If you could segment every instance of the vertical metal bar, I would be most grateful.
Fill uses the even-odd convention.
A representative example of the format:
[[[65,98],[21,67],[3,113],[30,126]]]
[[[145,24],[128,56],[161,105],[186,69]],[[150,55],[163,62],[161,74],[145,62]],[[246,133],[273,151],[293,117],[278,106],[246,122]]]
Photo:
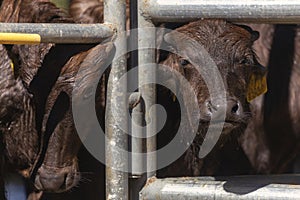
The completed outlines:
[[[156,111],[154,106],[156,98],[156,89],[154,84],[144,84],[151,82],[155,83],[156,76],[155,71],[149,64],[155,65],[155,43],[156,39],[155,34],[155,27],[151,21],[146,19],[142,14],[141,11],[144,10],[145,2],[144,0],[138,0],[138,47],[147,47],[143,49],[139,49],[138,57],[139,69],[139,87],[141,95],[145,103],[145,119],[147,127],[146,131],[147,139],[147,152],[152,152],[156,150],[156,137],[150,135],[155,135],[156,131]],[[147,176],[149,177],[155,175],[156,163],[156,156],[147,156]],[[151,107],[151,112],[149,111]]]
[[[146,163],[145,165],[146,159],[142,156],[134,153],[145,153],[144,143],[145,139],[143,139],[146,133],[142,127],[144,126],[144,106],[142,102],[140,93],[132,93],[130,100],[134,100],[134,102],[139,102],[136,106],[132,111],[132,135],[131,139],[132,161],[131,159],[132,172],[129,184],[130,188],[130,200],[138,200],[140,191],[143,187],[146,182],[147,178],[145,173]],[[132,31],[130,33],[130,49],[134,49],[131,52],[131,68],[138,66],[138,33],[136,29],[138,28],[138,0],[130,0],[130,27]],[[135,77],[132,78],[130,83],[133,84],[138,84],[136,83],[131,83],[139,74],[134,74]]]
[[[127,78],[124,78],[122,83],[119,83],[121,77],[126,74],[127,68],[126,58],[125,54],[127,50],[126,37],[124,33],[126,25],[126,0],[104,0],[104,21],[107,23],[111,23],[116,26],[117,34],[115,43],[116,47],[116,55],[112,63],[111,71],[109,76],[106,102],[107,104],[105,124],[106,136],[105,146],[106,154],[106,199],[113,200],[128,199],[128,154],[123,152],[128,152],[128,143],[127,134],[128,130],[127,115]]]
[[[130,188],[130,199],[133,200],[138,200],[139,198],[139,193],[140,191],[143,187],[146,182],[147,178],[145,172],[144,174],[145,162],[144,156],[141,155],[143,154],[137,154],[139,153],[143,153],[143,137],[145,133],[142,127],[143,127],[144,113],[143,104],[139,92],[136,92],[131,94],[129,99],[132,103],[136,104],[135,105],[132,111],[132,123],[131,131],[132,129],[131,146],[131,150],[132,154],[131,161],[131,175],[129,184]]]
[[[143,171],[143,160],[142,156],[135,156],[134,152],[135,153],[142,153],[143,148],[142,143],[144,135],[143,128],[143,121],[144,116],[142,108],[141,100],[141,96],[139,92],[135,92],[130,95],[129,99],[130,103],[129,104],[135,105],[132,110],[132,120],[131,133],[132,131],[131,138],[131,150],[132,154],[131,167],[132,171],[131,172],[132,178],[138,178],[142,175]],[[130,35],[130,42],[128,46],[130,50],[133,49],[130,53],[130,68],[134,68],[138,66],[138,33],[136,29],[138,25],[137,16],[138,9],[137,8],[137,0],[130,0],[130,30],[131,28]],[[139,75],[135,73],[131,75],[135,77],[130,77],[129,81],[130,80],[129,84],[133,84],[134,85],[139,83],[134,80],[139,81],[135,78]]]
[[[130,96],[129,101],[133,102],[135,105],[132,110],[132,114],[131,133],[132,131],[131,138],[131,150],[132,154],[131,161],[131,178],[140,178],[143,173],[143,164],[144,166],[142,153],[143,145],[142,147],[143,141],[143,116],[144,116],[140,94],[137,91],[136,93],[132,93]],[[134,155],[136,154],[135,153],[141,153],[139,154]]]
[[[141,109],[141,104],[139,104],[133,109],[132,116],[132,135],[138,134],[144,132],[141,130],[143,115],[143,113]],[[138,177],[142,175],[143,167],[143,157],[141,156],[132,156],[132,173],[133,177]],[[133,136],[131,141],[132,151],[132,152],[137,153],[142,153],[142,138],[135,137]]]

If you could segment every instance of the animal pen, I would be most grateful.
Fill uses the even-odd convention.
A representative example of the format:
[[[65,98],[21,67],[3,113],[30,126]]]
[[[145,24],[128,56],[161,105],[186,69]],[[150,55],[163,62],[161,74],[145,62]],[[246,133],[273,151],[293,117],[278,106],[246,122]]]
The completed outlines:
[[[222,18],[237,22],[284,23],[300,23],[300,0],[242,0],[238,1],[222,0],[205,1],[201,0],[131,0],[130,7],[131,16],[130,21],[131,28],[138,28],[137,34],[131,44],[137,44],[138,53],[132,53],[133,58],[138,64],[138,77],[139,91],[128,95],[126,84],[116,84],[127,71],[127,58],[123,52],[127,52],[128,46],[125,34],[120,34],[126,30],[126,0],[104,0],[104,24],[28,24],[0,23],[1,43],[38,43],[42,42],[63,43],[91,43],[100,42],[110,37],[114,37],[116,48],[116,55],[122,55],[113,60],[108,86],[108,96],[105,128],[106,144],[118,144],[119,149],[130,149],[132,153],[140,154],[145,147],[147,152],[156,152],[156,141],[155,137],[156,129],[156,119],[155,104],[156,90],[154,85],[144,83],[155,83],[155,72],[148,64],[155,65],[155,27],[154,22],[184,22],[204,18]],[[139,156],[130,157],[116,151],[113,145],[106,145],[106,199],[248,199],[300,199],[300,175],[255,176],[233,177],[213,177],[173,178],[159,179],[155,178],[156,158],[155,153],[150,153],[146,160],[141,160]],[[146,132],[147,140],[144,148],[139,138],[133,138],[129,144],[126,131],[117,125],[116,119],[112,115],[112,110],[119,113],[127,113],[127,107],[118,106],[118,102],[138,102],[141,97],[145,103],[145,120],[138,106],[133,109],[132,117],[135,122],[145,121],[147,125]],[[131,132],[142,137],[144,133],[142,129],[132,127]],[[123,115],[121,121],[127,123],[127,115]],[[19,37],[20,33],[26,33],[27,37]],[[128,166],[132,169],[133,173],[127,173]],[[147,174],[139,173],[147,170]]]

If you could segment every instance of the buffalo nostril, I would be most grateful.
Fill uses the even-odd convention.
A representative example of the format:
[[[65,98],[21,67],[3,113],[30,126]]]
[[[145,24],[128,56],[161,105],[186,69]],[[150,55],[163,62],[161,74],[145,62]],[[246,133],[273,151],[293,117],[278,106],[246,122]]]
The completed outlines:
[[[242,109],[239,102],[235,100],[228,100],[227,103],[227,115],[237,115],[241,114],[242,110]]]
[[[224,115],[226,112],[227,117],[232,117],[240,115],[242,113],[242,109],[238,100],[232,99],[228,99],[224,101],[221,101],[215,100],[215,104],[214,104],[210,101],[206,101],[204,105],[205,105],[205,114],[208,116],[214,117],[215,118],[219,116],[222,116],[222,112]]]

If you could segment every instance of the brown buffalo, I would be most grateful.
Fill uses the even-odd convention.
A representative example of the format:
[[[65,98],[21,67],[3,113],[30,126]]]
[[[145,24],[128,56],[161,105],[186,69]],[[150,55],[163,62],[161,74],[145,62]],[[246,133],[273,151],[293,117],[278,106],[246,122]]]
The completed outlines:
[[[38,68],[42,65],[42,61],[45,55],[54,44],[42,44],[40,45],[6,45],[7,52],[14,67],[13,80],[12,78],[6,79],[11,81],[11,86],[15,88],[19,87],[23,91],[18,93],[17,90],[9,93],[9,88],[5,85],[1,85],[4,92],[6,90],[14,101],[10,101],[16,108],[15,113],[19,116],[11,116],[11,121],[15,122],[10,124],[11,127],[6,129],[3,139],[5,146],[5,150],[7,157],[11,164],[26,177],[28,177],[33,166],[36,158],[39,146],[39,140],[36,117],[37,117],[36,101],[32,93],[28,90],[30,83],[37,72]],[[45,1],[13,1],[1,0],[0,19],[1,22],[59,22],[59,19],[64,19],[71,23],[71,19],[67,17],[65,13],[55,7],[52,3]],[[5,107],[9,108],[7,99],[3,99]],[[24,98],[22,102],[17,99]],[[23,156],[19,155],[22,151]],[[14,113],[11,109],[9,112]],[[51,17],[53,16],[58,16],[55,18]]]
[[[1,45],[1,74],[1,94],[0,99],[1,103],[0,114],[0,119],[1,125],[0,129],[2,133],[2,141],[5,145],[5,153],[9,163],[12,164],[25,175],[32,169],[35,159],[37,156],[38,148],[39,144],[37,132],[35,128],[35,109],[32,95],[28,91],[20,78],[15,78],[12,62],[9,58],[6,49]]]
[[[265,70],[258,62],[252,46],[254,41],[258,38],[259,34],[248,27],[244,26],[240,26],[221,20],[201,20],[187,24],[175,30],[184,35],[179,35],[171,32],[164,37],[167,42],[175,52],[170,54],[162,64],[183,75],[188,81],[196,94],[197,100],[196,100],[200,110],[200,121],[195,140],[184,154],[174,163],[168,167],[160,171],[158,175],[163,177],[168,176],[196,176],[202,174],[208,175],[225,174],[237,174],[249,170],[249,164],[245,156],[239,161],[240,165],[245,164],[245,171],[242,170],[238,171],[238,164],[234,163],[228,164],[225,158],[236,157],[240,157],[241,152],[239,148],[238,138],[246,127],[251,115],[247,98],[247,92],[249,87],[250,77],[253,74],[264,75]],[[213,105],[208,89],[204,80],[196,69],[197,66],[204,65],[203,58],[199,49],[195,49],[195,45],[188,42],[190,37],[205,49],[216,64],[224,83],[226,92],[226,100],[222,103],[218,99],[218,94],[214,94],[216,101]],[[222,110],[226,113],[225,121],[221,136],[215,148],[203,159],[198,158],[199,150],[204,141],[209,124],[216,125],[220,122],[216,118]],[[172,101],[165,102],[165,96],[161,97],[159,92],[158,101],[163,103],[165,107],[169,108],[171,118],[170,125],[166,124],[165,129],[158,138],[158,145],[160,148],[166,137],[173,137],[168,135],[174,126],[179,123],[174,114],[178,108]],[[192,98],[184,93],[189,88],[179,88],[180,93],[183,97],[186,108],[190,103]],[[201,70],[207,70],[209,79],[213,80],[216,78],[209,75],[210,69],[205,65]],[[190,133],[182,133],[184,138]]]
[[[77,134],[73,120],[72,105],[72,101],[80,101],[79,97],[85,97],[89,94],[91,85],[95,80],[99,80],[101,67],[110,62],[114,53],[114,49],[112,44],[107,44],[105,45],[99,45],[85,52],[83,52],[72,57],[62,69],[60,74],[48,97],[46,104],[46,109],[43,121],[42,133],[43,135],[44,145],[40,154],[40,162],[38,166],[36,166],[35,187],[39,190],[44,190],[56,192],[64,191],[68,190],[77,184],[80,179],[80,174],[77,161],[77,156],[81,143],[80,139]],[[72,92],[75,91],[78,99],[72,99],[73,98]],[[75,78],[81,81],[75,85]],[[79,70],[84,70],[84,73],[77,74]],[[89,124],[87,120],[86,125],[88,133]],[[94,101],[93,96],[90,96],[91,100],[89,101]],[[99,107],[99,111],[104,108]]]
[[[5,47],[10,59],[14,66],[14,76],[10,75],[8,79],[0,79],[8,84],[1,85],[3,92],[1,97],[3,116],[1,126],[5,124],[3,138],[4,152],[7,159],[14,168],[22,173],[26,177],[32,179],[37,189],[42,190],[56,192],[67,190],[78,182],[79,176],[76,155],[80,145],[76,136],[72,129],[72,121],[69,128],[56,125],[64,122],[56,121],[64,118],[63,112],[70,112],[70,107],[65,107],[59,112],[57,110],[66,99],[71,98],[70,90],[63,92],[61,96],[56,100],[57,94],[51,92],[55,84],[62,84],[64,75],[70,75],[72,70],[76,74],[76,69],[84,63],[86,64],[85,58],[98,53],[103,53],[103,57],[95,56],[94,63],[96,68],[97,67],[111,57],[104,57],[111,53],[112,47],[102,46],[95,47],[93,54],[85,51],[96,45],[66,45],[42,44],[38,45],[6,45]],[[73,23],[73,20],[64,12],[48,1],[44,0],[24,1],[19,0],[11,1],[6,0],[1,1],[0,22],[61,23]],[[61,137],[67,137],[69,136],[74,137],[75,143],[66,143]],[[64,69],[65,71],[61,72],[63,67],[73,55],[80,53],[84,52],[71,61]],[[60,128],[70,130],[70,135],[64,132],[58,133]],[[63,165],[67,167],[58,171]],[[7,65],[0,66],[4,69]],[[59,76],[61,79],[57,82]],[[69,113],[66,117],[70,117]],[[10,88],[13,89],[11,93]],[[58,143],[52,141],[59,141]]]

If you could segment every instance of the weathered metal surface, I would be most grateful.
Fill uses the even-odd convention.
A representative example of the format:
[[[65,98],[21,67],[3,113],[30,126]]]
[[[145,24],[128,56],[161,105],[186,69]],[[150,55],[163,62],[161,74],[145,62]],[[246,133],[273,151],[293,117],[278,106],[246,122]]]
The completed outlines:
[[[106,112],[105,126],[106,138],[105,148],[106,152],[106,199],[111,200],[124,200],[128,199],[128,153],[128,139],[127,135],[128,131],[127,116],[128,111],[127,108],[127,82],[126,75],[127,68],[126,55],[124,54],[127,50],[126,39],[126,34],[124,34],[126,22],[126,0],[104,0],[104,22],[111,23],[116,27],[117,35],[115,42],[116,50],[116,55],[112,63],[108,83],[107,97],[106,104],[107,105]],[[120,84],[120,79],[124,74],[125,76]]]
[[[280,200],[284,199],[287,200],[293,200],[300,199],[300,174],[292,175],[254,176],[221,177],[210,177],[170,178],[162,179],[150,178],[146,185],[140,193],[140,200],[168,200],[175,199],[179,200],[188,199],[215,200],[219,200],[223,199],[230,200]]]
[[[111,25],[106,24],[64,24],[44,23],[46,24],[38,23],[0,23],[0,33],[13,33],[18,35],[18,38],[10,34],[0,34],[0,42],[6,44],[11,43],[15,44],[16,43],[20,44],[29,43],[37,43],[41,42],[48,43],[46,42],[53,43],[98,43],[112,36],[114,32]]]
[[[225,18],[232,21],[236,21],[276,23],[295,23],[300,22],[300,1],[296,0],[242,0],[238,1],[224,0],[208,0],[210,1],[198,0],[144,0],[146,6],[143,8],[144,16],[151,18],[156,21],[167,21],[171,22],[188,21],[203,18]]]
[[[151,82],[155,84],[156,73],[151,66],[155,65],[155,48],[156,34],[154,26],[152,22],[145,19],[140,11],[144,9],[145,5],[143,0],[138,0],[138,11],[139,9],[138,18],[138,44],[139,50],[138,54],[139,74],[139,91],[145,103],[145,116],[147,141],[146,148],[148,153],[147,156],[147,171],[148,177],[155,175],[156,163],[156,155],[148,152],[156,152],[156,110],[154,106],[156,97],[156,88],[154,84],[146,84]]]
[[[147,179],[147,175],[145,172],[147,166],[146,162],[147,162],[146,158],[140,153],[145,153],[147,150],[145,146],[145,140],[146,132],[143,127],[145,122],[144,123],[145,112],[144,107],[144,103],[141,97],[140,88],[138,93],[134,93],[131,95],[131,99],[138,99],[138,104],[133,108],[132,113],[132,124],[131,128],[132,133],[131,142],[131,149],[132,153],[131,166],[132,171],[131,175],[130,184],[130,200],[137,200],[139,197],[139,192],[143,187]],[[138,28],[143,20],[139,10],[140,5],[138,0],[130,0],[130,28],[134,30],[130,32],[130,38],[129,49],[132,49],[131,54],[131,68],[136,67],[141,62],[139,54],[143,52],[137,47],[141,44],[139,38],[144,37],[139,35],[139,33],[136,28]],[[130,84],[135,85],[141,81],[134,78],[131,78]],[[133,76],[137,77],[140,72],[140,68],[138,68],[138,72],[136,72]],[[136,82],[131,80],[136,80]]]
[[[143,116],[144,116],[141,99],[140,93],[136,92],[130,95],[129,100],[129,107],[132,108],[132,112],[131,117],[132,115],[131,124],[131,153],[132,151],[130,163],[131,161],[131,177],[134,178],[139,178],[144,172],[144,161],[143,157],[141,153],[143,153],[143,139],[144,135],[143,128]]]

